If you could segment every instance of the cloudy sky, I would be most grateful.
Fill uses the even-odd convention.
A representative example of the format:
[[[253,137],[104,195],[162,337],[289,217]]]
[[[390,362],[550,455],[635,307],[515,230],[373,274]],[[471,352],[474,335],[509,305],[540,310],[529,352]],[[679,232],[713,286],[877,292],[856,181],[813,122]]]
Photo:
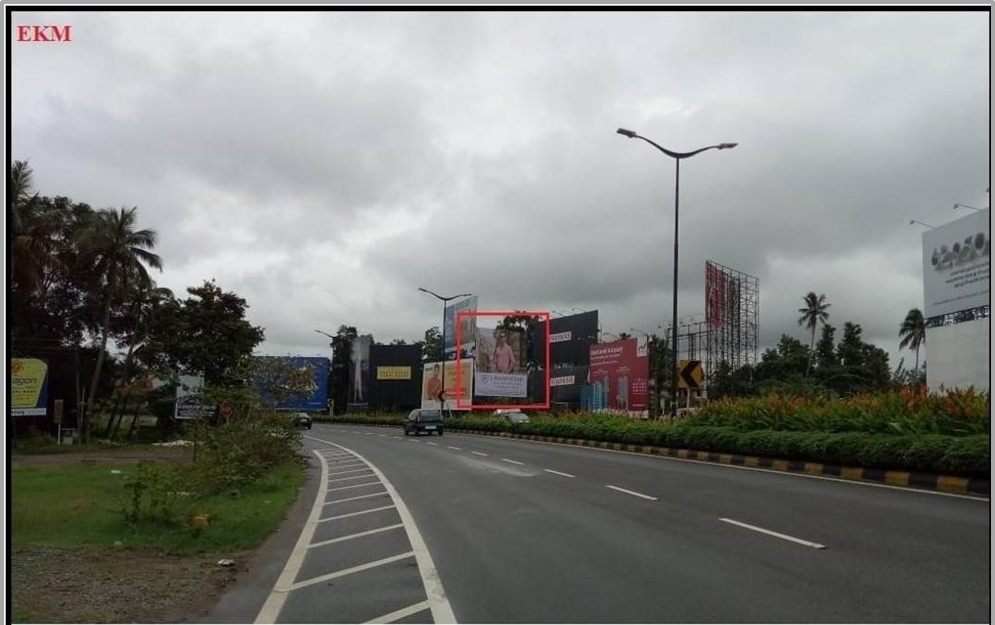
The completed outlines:
[[[265,353],[325,353],[325,340],[312,331],[349,323],[381,340],[418,338],[441,318],[438,302],[415,289],[477,293],[481,309],[600,309],[604,330],[653,329],[671,314],[674,163],[646,144],[614,134],[617,126],[632,128],[673,150],[686,151],[721,142],[740,142],[736,150],[710,151],[684,162],[681,173],[680,316],[704,312],[704,262],[710,259],[760,277],[762,345],[774,344],[782,333],[805,338],[796,321],[803,294],[813,289],[831,301],[831,324],[854,321],[897,362],[899,324],[909,308],[922,306],[921,226],[909,226],[912,217],[938,226],[959,216],[952,204],[989,205],[989,14],[985,12],[719,12],[159,13],[15,13],[11,24],[70,24],[72,43],[11,43],[12,155],[34,166],[38,190],[103,207],[138,206],[142,225],[158,230],[165,269],[157,281],[179,292],[208,278],[248,299],[250,320],[266,329]]]

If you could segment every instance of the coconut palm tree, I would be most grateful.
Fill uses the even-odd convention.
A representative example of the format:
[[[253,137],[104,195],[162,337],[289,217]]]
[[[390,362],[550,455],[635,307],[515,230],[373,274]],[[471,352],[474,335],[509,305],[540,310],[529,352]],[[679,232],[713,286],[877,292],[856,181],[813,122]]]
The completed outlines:
[[[820,323],[825,324],[829,317],[828,309],[831,305],[827,302],[824,294],[817,295],[813,292],[809,292],[804,298],[804,307],[797,310],[802,314],[798,321],[798,325],[803,325],[811,331],[811,341],[809,357],[809,361],[806,370],[806,377],[809,375],[813,359],[816,332]]]
[[[8,179],[8,211],[12,227],[11,248],[11,274],[13,282],[31,292],[37,290],[46,269],[61,267],[55,253],[56,241],[63,224],[62,214],[40,199],[37,193],[33,193],[33,172],[26,161],[15,161],[10,169]]]
[[[925,341],[925,334],[926,324],[921,310],[915,307],[909,311],[900,328],[899,337],[901,338],[900,349],[907,349],[914,350],[916,355],[915,373],[918,384],[919,349]]]
[[[145,266],[162,270],[161,258],[150,251],[156,246],[157,232],[149,229],[136,230],[137,208],[99,210],[80,235],[79,243],[83,259],[92,264],[101,280],[103,311],[100,327],[101,342],[82,421],[82,440],[86,442],[89,413],[88,407],[92,402],[98,387],[110,330],[110,314],[112,306],[121,300],[130,287],[148,287],[153,283]]]

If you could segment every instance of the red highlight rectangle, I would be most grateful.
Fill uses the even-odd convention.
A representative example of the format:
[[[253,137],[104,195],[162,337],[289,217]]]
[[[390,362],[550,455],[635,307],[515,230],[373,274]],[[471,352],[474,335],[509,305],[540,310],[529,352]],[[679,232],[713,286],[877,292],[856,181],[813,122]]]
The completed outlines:
[[[461,351],[457,346],[456,353],[456,392],[457,408],[476,410],[516,409],[549,410],[551,401],[550,394],[550,351],[549,347],[550,335],[550,323],[551,313],[547,311],[478,311],[457,311],[454,324],[456,332],[456,346],[461,345],[461,318],[466,317],[482,317],[533,316],[545,318],[545,369],[545,402],[537,404],[474,404],[471,397],[471,402],[464,402],[462,397],[461,372]]]

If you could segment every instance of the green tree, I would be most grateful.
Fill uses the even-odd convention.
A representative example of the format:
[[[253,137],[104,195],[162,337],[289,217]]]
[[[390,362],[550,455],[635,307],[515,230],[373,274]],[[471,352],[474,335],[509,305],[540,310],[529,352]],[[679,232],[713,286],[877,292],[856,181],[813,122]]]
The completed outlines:
[[[918,377],[919,369],[919,352],[920,348],[925,341],[926,327],[926,323],[921,310],[917,308],[914,308],[909,311],[900,327],[899,336],[901,339],[900,348],[914,350],[916,355],[915,368],[915,376]]]
[[[422,360],[425,362],[438,362],[442,360],[442,350],[441,333],[438,327],[434,326],[426,330],[424,335],[424,339],[422,343]]]
[[[35,292],[43,283],[43,279],[47,270],[64,268],[55,252],[58,244],[58,238],[63,226],[63,214],[50,202],[45,201],[33,192],[33,172],[26,161],[15,161],[9,170],[8,183],[8,211],[11,227],[10,236],[12,286],[17,285],[27,292]]]
[[[863,344],[862,337],[862,329],[860,325],[850,322],[845,322],[843,328],[843,336],[837,350],[837,357],[841,364],[848,367],[859,367],[862,363],[862,358],[863,354],[862,349]]]
[[[836,328],[830,324],[823,324],[820,338],[815,348],[815,359],[818,369],[826,370],[839,365],[839,361],[836,353],[835,336],[835,332]]]
[[[241,372],[256,346],[265,339],[264,329],[253,325],[245,319],[248,304],[245,299],[232,292],[226,292],[213,281],[205,281],[201,286],[187,288],[189,297],[182,301],[165,299],[150,312],[146,327],[145,342],[141,349],[141,358],[152,369],[203,373],[206,385],[218,386],[223,385],[243,376]]]
[[[335,337],[332,341],[332,395],[335,414],[343,414],[347,408],[350,374],[351,351],[353,342],[359,334],[356,327],[343,324],[339,327]]]
[[[825,301],[826,299],[824,294],[817,295],[813,292],[809,292],[804,298],[804,306],[797,311],[802,313],[798,321],[798,325],[803,325],[811,331],[811,340],[809,361],[805,373],[806,377],[809,375],[811,368],[812,355],[815,350],[815,338],[816,332],[820,323],[825,323],[829,317],[828,309],[831,305]]]
[[[89,407],[92,403],[98,387],[110,331],[111,306],[126,293],[128,284],[148,285],[152,282],[145,265],[162,270],[161,258],[150,251],[156,246],[157,233],[149,229],[136,230],[137,208],[127,209],[109,209],[98,211],[91,223],[81,234],[80,244],[84,259],[92,264],[101,280],[100,295],[103,302],[103,311],[100,326],[100,348],[83,413],[81,439],[86,442],[88,435]]]

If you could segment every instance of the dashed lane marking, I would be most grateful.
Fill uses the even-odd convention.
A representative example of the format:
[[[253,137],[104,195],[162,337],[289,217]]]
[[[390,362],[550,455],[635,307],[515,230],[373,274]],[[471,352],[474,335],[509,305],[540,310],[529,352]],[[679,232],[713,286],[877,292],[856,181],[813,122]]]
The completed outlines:
[[[553,470],[549,469],[542,469],[546,472],[558,475],[569,478],[575,478],[576,476],[566,473]]]
[[[606,485],[607,488],[641,498],[648,500],[655,501],[659,500],[657,498],[615,486],[611,485]]]
[[[726,518],[719,518],[720,521],[742,527],[751,530],[779,538],[816,549],[827,549],[824,545],[801,539],[777,532]]]

